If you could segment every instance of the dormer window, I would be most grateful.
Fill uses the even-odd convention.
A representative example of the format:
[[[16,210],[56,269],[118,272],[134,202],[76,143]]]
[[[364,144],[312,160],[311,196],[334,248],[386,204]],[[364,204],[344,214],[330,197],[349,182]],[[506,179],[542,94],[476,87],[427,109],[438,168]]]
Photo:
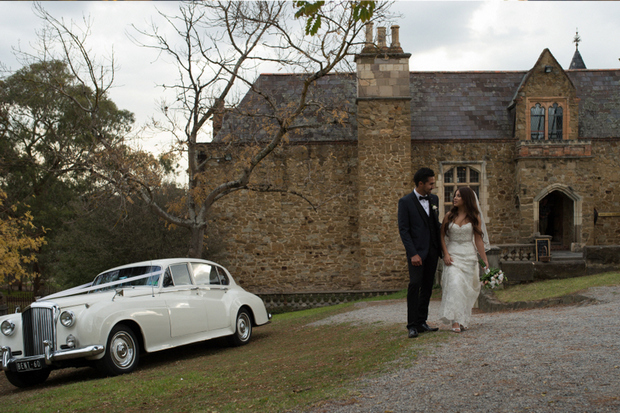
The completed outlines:
[[[529,98],[528,103],[529,113],[528,120],[530,135],[530,139],[535,141],[552,140],[560,140],[564,139],[565,120],[564,109],[566,106],[566,98]]]

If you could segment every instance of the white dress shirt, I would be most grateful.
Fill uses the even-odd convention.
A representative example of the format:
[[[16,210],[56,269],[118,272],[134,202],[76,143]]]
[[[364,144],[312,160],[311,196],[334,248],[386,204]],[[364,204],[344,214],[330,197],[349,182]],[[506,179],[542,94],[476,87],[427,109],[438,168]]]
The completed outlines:
[[[430,214],[430,201],[425,199],[420,199],[421,195],[414,189],[414,191],[418,200],[424,209],[428,217]]]

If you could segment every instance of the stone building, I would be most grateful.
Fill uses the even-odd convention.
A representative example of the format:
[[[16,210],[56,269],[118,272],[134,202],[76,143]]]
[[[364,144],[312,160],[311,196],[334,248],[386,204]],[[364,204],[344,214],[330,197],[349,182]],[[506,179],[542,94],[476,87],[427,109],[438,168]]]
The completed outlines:
[[[468,185],[478,192],[492,245],[532,247],[536,233],[552,236],[552,250],[580,250],[585,245],[620,245],[620,69],[587,70],[578,49],[567,71],[546,48],[528,71],[413,72],[409,70],[409,54],[402,51],[396,25],[391,31],[391,44],[387,46],[385,28],[379,28],[376,41],[370,28],[364,49],[354,57],[358,72],[333,74],[319,80],[312,91],[314,99],[323,102],[323,108],[306,116],[321,124],[320,128],[296,130],[261,166],[254,179],[258,184],[268,176],[271,183],[303,194],[317,209],[300,197],[282,193],[241,192],[223,199],[212,211],[208,255],[229,267],[243,286],[258,293],[381,290],[405,288],[408,278],[404,251],[397,229],[397,200],[413,189],[412,176],[421,165],[431,167],[436,173],[441,218],[457,186]],[[249,144],[261,139],[265,129],[255,124],[257,116],[244,117],[241,112],[268,115],[269,109],[249,92],[236,113],[229,112],[217,126],[215,142],[205,145],[205,150],[227,152],[219,159],[210,161],[210,174],[222,173],[235,166],[229,161],[242,149],[228,146],[229,138]],[[299,80],[292,74],[263,74],[256,83],[283,107],[299,86]]]

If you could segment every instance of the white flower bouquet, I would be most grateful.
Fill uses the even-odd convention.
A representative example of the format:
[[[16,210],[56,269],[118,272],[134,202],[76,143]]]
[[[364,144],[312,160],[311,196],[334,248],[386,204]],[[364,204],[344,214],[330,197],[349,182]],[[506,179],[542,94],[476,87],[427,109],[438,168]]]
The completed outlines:
[[[498,268],[486,268],[484,272],[480,277],[480,283],[484,288],[493,289],[502,284],[507,278],[504,274],[502,270]],[[480,265],[484,268],[486,265],[483,260],[479,260]]]

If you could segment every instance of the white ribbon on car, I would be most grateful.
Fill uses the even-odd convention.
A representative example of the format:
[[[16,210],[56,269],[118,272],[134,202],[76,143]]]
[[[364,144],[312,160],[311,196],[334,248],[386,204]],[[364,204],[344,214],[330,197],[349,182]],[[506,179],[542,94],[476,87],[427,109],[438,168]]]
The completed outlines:
[[[41,301],[87,293],[87,292],[104,289],[118,285],[127,283],[161,274],[163,271],[161,270],[148,273],[138,276],[134,276],[123,279],[102,284],[98,284],[92,287],[92,282],[75,287],[56,293],[43,297],[36,301]]]

